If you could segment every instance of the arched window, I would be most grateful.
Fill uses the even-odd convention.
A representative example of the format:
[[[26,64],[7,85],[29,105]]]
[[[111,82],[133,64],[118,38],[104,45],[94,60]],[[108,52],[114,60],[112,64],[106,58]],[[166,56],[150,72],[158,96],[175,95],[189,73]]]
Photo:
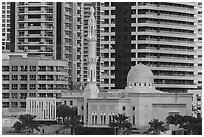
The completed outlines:
[[[109,123],[110,123],[112,119],[110,118],[112,117],[110,113],[109,116]]]
[[[104,124],[106,124],[106,114],[104,112]]]
[[[97,124],[97,113],[95,113],[95,124]]]
[[[103,114],[101,112],[101,123],[99,124],[103,124]]]
[[[94,123],[94,113],[92,113],[92,121],[91,119],[93,125]]]
[[[133,114],[133,122],[132,122],[134,126],[135,124],[135,116]]]
[[[112,113],[112,120],[114,123],[115,118],[114,120],[114,113]]]

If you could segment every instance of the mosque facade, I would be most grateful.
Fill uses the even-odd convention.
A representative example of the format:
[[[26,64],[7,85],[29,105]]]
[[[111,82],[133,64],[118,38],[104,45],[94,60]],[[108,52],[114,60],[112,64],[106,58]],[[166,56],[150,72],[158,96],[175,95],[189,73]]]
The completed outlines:
[[[154,119],[159,119],[165,121],[167,116],[176,114],[183,115],[192,115],[192,94],[188,93],[168,93],[160,91],[155,89],[154,84],[154,79],[153,74],[150,68],[140,63],[130,69],[127,78],[127,86],[123,89],[117,89],[104,91],[100,91],[96,85],[96,38],[95,33],[96,29],[96,24],[94,16],[94,11],[93,6],[90,10],[91,15],[89,19],[89,30],[88,37],[89,43],[88,52],[88,84],[84,91],[62,91],[62,96],[59,100],[64,104],[78,107],[78,115],[81,115],[85,127],[108,127],[108,124],[113,120],[113,116],[119,114],[123,113],[129,117],[129,121],[134,125],[132,126],[138,128],[141,130],[146,130],[148,126],[148,122]]]
[[[148,122],[154,119],[159,119],[165,121],[167,116],[176,114],[183,115],[192,115],[192,94],[184,94],[180,93],[176,94],[172,93],[166,93],[155,89],[154,84],[154,79],[153,74],[150,68],[140,63],[134,67],[131,68],[128,74],[127,79],[127,85],[125,89],[118,89],[110,90],[100,93],[96,85],[95,77],[94,73],[95,69],[95,62],[96,58],[95,49],[95,44],[96,40],[94,36],[95,32],[95,28],[94,9],[92,8],[90,9],[91,15],[89,19],[89,33],[88,37],[89,41],[88,67],[89,69],[88,73],[89,81],[87,86],[84,92],[80,92],[66,93],[62,94],[62,100],[68,102],[75,102],[75,104],[71,104],[78,107],[78,114],[81,115],[86,127],[108,127],[108,124],[113,120],[113,116],[121,113],[125,114],[129,117],[129,121],[134,125],[132,126],[140,129],[144,129],[148,126]]]

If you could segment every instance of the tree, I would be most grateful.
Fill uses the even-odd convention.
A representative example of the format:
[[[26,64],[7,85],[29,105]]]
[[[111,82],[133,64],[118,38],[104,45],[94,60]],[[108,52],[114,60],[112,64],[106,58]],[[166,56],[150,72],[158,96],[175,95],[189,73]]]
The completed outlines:
[[[200,117],[198,117],[194,119],[193,126],[193,134],[196,135],[202,135],[202,118]]]
[[[11,127],[16,129],[14,130],[18,133],[22,131],[22,123],[21,123],[19,121],[15,122],[15,124]]]
[[[172,116],[168,116],[166,119],[166,120],[168,124],[172,124],[176,126],[179,125],[179,121],[182,116],[178,115],[170,115]],[[176,132],[174,129],[172,132],[172,135],[175,135],[176,133]]]
[[[132,126],[132,124],[128,121],[129,117],[124,114],[117,114],[119,115],[114,115],[113,117],[113,121],[109,123],[109,127],[118,129],[118,130],[120,134],[124,134],[125,131],[131,130]]]
[[[202,118],[197,118],[190,116],[182,116],[179,121],[180,126],[179,127],[184,129],[187,133],[188,134],[193,134],[193,132],[196,132],[201,133],[202,131]]]
[[[56,112],[56,116],[58,117],[62,117],[64,123],[65,119],[65,118],[69,118],[71,116],[77,115],[77,109],[73,107],[73,108],[70,107],[66,105],[61,105],[57,108]]]
[[[25,131],[27,135],[28,132],[29,131],[33,132],[34,130],[34,129],[38,131],[40,131],[39,126],[36,122],[35,119],[37,117],[29,114],[23,114],[25,115],[20,115],[18,119],[19,121],[16,122],[13,126],[17,132],[24,131]]]
[[[81,121],[81,116],[79,115],[77,116],[72,116],[65,120],[64,124],[64,128],[71,128],[71,135],[76,134],[79,129],[82,128],[84,123],[82,122]]]
[[[178,125],[179,123],[179,119],[183,116],[177,115],[170,115],[172,116],[168,116],[166,119],[167,123],[170,124]]]
[[[151,132],[153,131],[153,134],[160,134],[160,132],[166,132],[167,130],[164,126],[163,124],[165,123],[161,121],[158,120],[160,119],[154,119],[149,122],[150,128],[146,131]]]

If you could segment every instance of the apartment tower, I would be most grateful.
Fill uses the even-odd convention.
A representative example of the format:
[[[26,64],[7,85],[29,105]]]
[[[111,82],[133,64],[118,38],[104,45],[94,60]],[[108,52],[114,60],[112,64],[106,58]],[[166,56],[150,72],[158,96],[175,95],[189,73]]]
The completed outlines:
[[[140,62],[150,67],[154,75],[154,85],[158,90],[175,93],[180,92],[187,92],[188,89],[192,89],[197,88],[195,76],[195,57],[197,45],[196,36],[196,11],[195,7],[197,3],[190,3],[155,2],[125,2],[121,3],[107,2],[103,2],[101,8],[101,57],[102,55],[101,64],[101,82],[100,80],[101,87],[108,89],[115,88],[125,88],[127,74],[130,68]]]
[[[7,50],[9,50],[10,44],[10,2],[2,2],[2,51]]]
[[[10,52],[16,52],[20,50],[28,53],[28,56],[40,56],[43,58],[50,58],[60,60],[67,60],[68,62],[67,70],[69,78],[69,84],[70,88],[78,88],[82,85],[83,81],[82,77],[83,73],[82,69],[83,45],[82,25],[83,19],[82,12],[83,4],[79,2],[75,3],[71,2],[11,2],[11,19],[11,37]]]

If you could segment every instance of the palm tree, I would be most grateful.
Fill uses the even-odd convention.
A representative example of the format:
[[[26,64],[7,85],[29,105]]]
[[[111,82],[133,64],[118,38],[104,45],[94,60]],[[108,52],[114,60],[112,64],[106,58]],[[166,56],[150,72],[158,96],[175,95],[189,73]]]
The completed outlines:
[[[161,121],[158,120],[160,119],[154,119],[149,122],[150,128],[146,131],[151,132],[153,131],[153,134],[160,134],[160,132],[166,132],[167,129],[165,128],[163,124],[165,123]]]
[[[131,130],[132,126],[132,124],[128,121],[129,117],[124,114],[117,114],[119,115],[114,115],[113,117],[113,121],[109,123],[109,127],[118,129],[120,134],[123,134],[125,130],[126,131]]]
[[[72,116],[65,120],[64,124],[64,128],[67,129],[67,128],[71,128],[71,135],[76,134],[78,130],[79,129],[83,127],[83,122],[81,122],[81,116],[79,115],[77,116]]]
[[[15,122],[15,124],[11,127],[16,129],[14,130],[18,133],[22,131],[22,123],[21,123],[19,121]]]
[[[27,135],[29,129],[30,130],[31,130],[32,133],[34,129],[38,131],[40,131],[39,126],[35,121],[36,116],[35,116],[28,114],[23,114],[25,115],[20,115],[18,119],[19,121],[16,122],[13,126],[18,132],[23,130],[24,131],[25,131]]]
[[[66,118],[73,117],[71,116],[76,116],[77,114],[77,108],[75,107],[70,107],[67,105],[61,105],[57,108],[56,112],[56,116],[59,117],[57,118],[62,117],[62,122],[64,122]]]

